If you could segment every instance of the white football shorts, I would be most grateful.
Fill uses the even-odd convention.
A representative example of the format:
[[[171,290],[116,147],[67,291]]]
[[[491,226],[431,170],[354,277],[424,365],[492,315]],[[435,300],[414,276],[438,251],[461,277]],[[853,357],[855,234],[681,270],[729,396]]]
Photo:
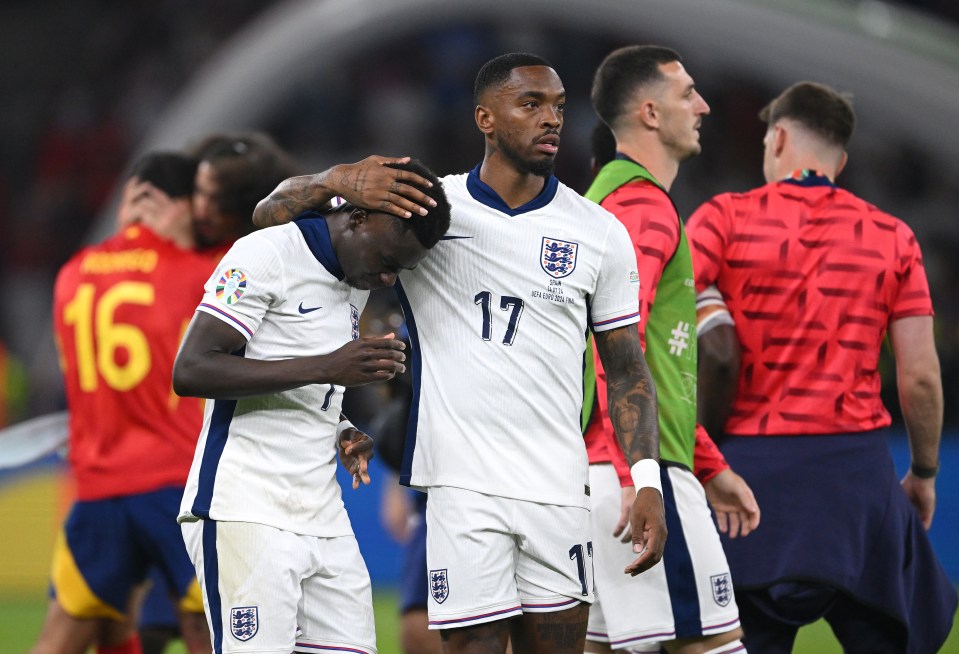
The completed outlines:
[[[196,568],[215,651],[225,653],[288,654],[294,652],[339,651],[376,654],[376,643],[370,579],[355,538],[351,536],[326,538],[301,535],[260,524],[201,520],[181,524],[187,549]]]
[[[628,649],[638,652],[660,652],[660,642],[726,632],[739,627],[739,616],[727,562],[702,486],[692,473],[682,467],[665,465],[661,470],[668,533],[663,560],[652,568],[634,578],[624,573],[626,566],[635,559],[631,542],[623,543],[612,534],[620,515],[621,486],[613,464],[592,464],[590,468],[592,538],[595,555],[596,600],[590,610],[587,639],[607,643],[614,649]]]
[[[525,612],[549,612],[565,610],[593,600],[593,579],[592,547],[589,541],[589,511],[581,507],[552,505],[489,495],[452,487],[429,487],[427,507],[427,559],[429,590],[429,625],[431,629],[464,627],[517,616]]]

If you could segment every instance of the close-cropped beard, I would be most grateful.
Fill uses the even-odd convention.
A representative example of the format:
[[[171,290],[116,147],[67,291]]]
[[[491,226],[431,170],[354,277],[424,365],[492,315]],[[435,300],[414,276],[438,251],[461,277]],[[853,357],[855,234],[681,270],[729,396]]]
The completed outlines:
[[[532,174],[546,178],[552,174],[555,164],[555,157],[551,157],[543,160],[535,161],[523,158],[520,154],[501,139],[497,137],[497,145],[503,153],[520,171]]]

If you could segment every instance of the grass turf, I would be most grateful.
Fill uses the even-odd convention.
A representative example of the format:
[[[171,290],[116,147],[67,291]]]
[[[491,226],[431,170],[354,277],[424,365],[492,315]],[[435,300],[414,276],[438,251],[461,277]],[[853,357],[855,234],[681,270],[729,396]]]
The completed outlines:
[[[32,596],[27,598],[0,597],[0,650],[6,654],[22,654],[28,652],[41,628],[47,599],[42,596]],[[396,594],[387,590],[374,594],[374,602],[379,654],[400,654],[399,641],[399,626],[396,608]],[[793,654],[842,654],[841,649],[828,626],[821,621],[800,630]],[[959,626],[955,625],[944,647],[940,650],[941,654],[959,654]],[[186,654],[179,642],[173,642],[164,654]]]

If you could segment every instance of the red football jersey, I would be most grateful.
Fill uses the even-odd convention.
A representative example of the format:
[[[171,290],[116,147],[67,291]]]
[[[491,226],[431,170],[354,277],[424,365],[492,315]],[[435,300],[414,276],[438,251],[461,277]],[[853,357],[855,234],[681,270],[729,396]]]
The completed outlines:
[[[69,460],[76,479],[78,499],[91,500],[152,491],[164,486],[185,484],[202,422],[202,400],[178,397],[172,390],[172,370],[179,343],[203,292],[203,286],[216,264],[207,256],[181,249],[140,226],[131,226],[100,244],[86,248],[74,255],[59,272],[54,289],[53,323],[65,381],[70,417]]]
[[[642,346],[646,347],[645,325],[663,269],[679,244],[679,227],[675,208],[663,190],[647,180],[637,180],[622,186],[605,198],[601,205],[616,216],[628,228],[636,253],[639,278],[639,302],[641,319],[638,325]],[[626,459],[617,443],[608,414],[606,376],[597,354],[595,360],[596,368],[597,402],[592,419],[584,436],[590,463],[612,462],[616,468],[621,483],[631,486],[632,480]]]
[[[646,350],[646,326],[664,270],[680,244],[679,219],[675,208],[664,190],[647,180],[636,180],[620,187],[604,199],[601,205],[616,216],[627,228],[634,245],[640,282],[639,289],[639,302],[641,319],[638,325],[642,347]],[[626,459],[618,443],[608,414],[606,375],[598,355],[595,356],[597,395],[596,408],[584,435],[589,463],[613,463],[622,485],[632,485],[632,480]],[[697,427],[695,451],[695,466],[698,477],[700,471],[708,469],[708,475],[701,479],[704,483],[729,466],[703,428]]]
[[[730,309],[742,349],[742,366],[737,396],[725,431],[736,435],[823,434],[859,432],[887,426],[892,421],[880,398],[879,352],[890,321],[905,317],[933,315],[933,311],[920,250],[913,232],[901,221],[814,174],[799,180],[775,182],[743,194],[721,194],[700,207],[690,219],[686,230],[693,252],[697,291],[716,283]]]

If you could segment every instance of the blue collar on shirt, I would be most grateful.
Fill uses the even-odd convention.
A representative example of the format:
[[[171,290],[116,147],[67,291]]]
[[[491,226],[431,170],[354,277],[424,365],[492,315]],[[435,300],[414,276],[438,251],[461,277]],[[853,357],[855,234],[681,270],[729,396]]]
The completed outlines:
[[[510,208],[504,200],[489,186],[480,179],[480,170],[482,163],[469,172],[467,180],[467,188],[471,196],[477,201],[509,216],[515,216],[542,208],[552,201],[558,189],[558,179],[552,175],[547,178],[543,189],[537,196],[527,203],[516,208]]]
[[[329,273],[341,281],[346,277],[339,263],[331,242],[325,215],[315,211],[308,211],[294,218],[293,222],[300,230],[311,252]]]
[[[795,171],[788,177],[780,181],[800,186],[809,187],[824,186],[836,188],[836,185],[825,175],[816,170],[808,169],[800,169]]]

